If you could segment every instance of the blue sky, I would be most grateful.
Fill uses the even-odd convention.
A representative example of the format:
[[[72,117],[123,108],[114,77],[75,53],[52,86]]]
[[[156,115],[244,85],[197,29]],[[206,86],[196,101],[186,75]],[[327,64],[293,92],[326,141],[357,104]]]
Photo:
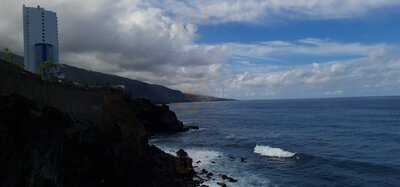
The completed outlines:
[[[291,43],[298,43],[299,40],[306,39],[315,39],[330,42],[340,43],[338,47],[354,43],[367,46],[380,45],[390,45],[397,46],[400,42],[400,25],[395,18],[400,16],[400,5],[387,6],[369,10],[363,14],[352,17],[326,18],[320,19],[316,17],[302,19],[302,18],[284,18],[277,16],[277,20],[271,21],[262,17],[253,22],[242,22],[238,21],[206,25],[199,26],[199,36],[196,42],[207,45],[208,44],[216,45],[225,43],[252,44],[268,41],[281,41]],[[333,64],[346,64],[350,61],[359,61],[368,60],[369,53],[353,53],[350,51],[333,51],[330,53],[316,54],[312,53],[303,53],[289,52],[285,54],[269,54],[267,58],[254,58],[251,56],[230,58],[229,63],[232,70],[237,73],[243,72],[264,73],[271,73],[271,70],[264,70],[263,67],[274,66],[275,68],[272,73],[278,72],[282,69],[291,69],[303,68],[308,65],[329,63],[336,62]],[[278,93],[267,94],[266,97],[280,98],[291,97],[289,98],[308,97],[327,97],[383,95],[399,95],[399,89],[377,87],[365,89],[369,85],[349,85],[358,83],[354,83],[350,78],[348,82],[336,83],[326,83],[338,89],[336,90],[326,91],[329,89],[313,88],[304,88],[307,86],[295,85],[295,94],[282,92]],[[264,97],[256,93],[264,91],[257,90],[245,97],[254,97],[262,99]],[[247,61],[245,65],[236,61],[245,60]],[[365,87],[358,90],[350,87]],[[257,70],[248,67],[250,63]],[[393,51],[398,51],[397,47],[393,47]]]
[[[84,0],[31,0],[24,2],[29,6],[41,5],[46,8],[57,12],[59,21],[61,56],[61,62],[79,67],[162,85],[188,92],[193,93],[240,99],[263,99],[288,98],[374,96],[400,95],[400,25],[397,18],[400,17],[400,0],[207,0]],[[13,0],[4,0],[4,6],[0,6],[0,47],[8,47],[22,55],[21,3]]]
[[[400,30],[399,21],[393,18],[400,17],[399,5],[396,7],[373,12],[359,18],[349,19],[315,20],[288,20],[278,23],[252,23],[228,23],[212,25],[203,25],[199,27],[199,43],[212,43],[235,42],[248,43],[260,41],[276,40],[287,41],[296,40],[306,38],[327,38],[338,41],[345,42],[353,42],[374,43],[379,42],[396,43],[400,42],[400,37],[398,37]]]
[[[246,23],[234,22],[199,26],[199,36],[196,42],[202,44],[218,44],[230,42],[248,44],[264,41],[287,41],[287,42],[299,40],[306,38],[316,38],[346,43],[354,43],[373,44],[377,43],[396,44],[400,43],[400,24],[394,17],[400,17],[400,6],[393,7],[387,7],[372,11],[361,17],[341,19],[315,20],[281,20],[275,23],[263,23],[263,19],[255,23]],[[356,55],[344,53],[340,54],[311,55],[303,54],[288,54],[277,59],[249,59],[254,63],[263,64],[296,65],[317,62],[322,63],[337,60],[346,60],[364,57],[361,55]]]

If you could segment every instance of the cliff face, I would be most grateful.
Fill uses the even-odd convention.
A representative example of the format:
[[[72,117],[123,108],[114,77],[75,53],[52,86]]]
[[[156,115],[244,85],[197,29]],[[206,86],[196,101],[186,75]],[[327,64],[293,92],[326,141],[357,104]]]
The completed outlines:
[[[171,125],[164,120],[160,120],[161,124],[154,125],[152,120],[147,119],[146,110],[136,101],[129,101],[120,91],[111,89],[86,89],[63,83],[42,81],[39,77],[19,69],[9,64],[0,63],[0,166],[0,186],[10,187],[17,186],[176,186],[193,186],[193,170],[190,159],[186,157],[178,158],[167,154],[155,147],[148,144],[148,134],[152,133],[144,126],[182,125],[177,119],[170,118]],[[147,104],[154,110],[157,106]]]

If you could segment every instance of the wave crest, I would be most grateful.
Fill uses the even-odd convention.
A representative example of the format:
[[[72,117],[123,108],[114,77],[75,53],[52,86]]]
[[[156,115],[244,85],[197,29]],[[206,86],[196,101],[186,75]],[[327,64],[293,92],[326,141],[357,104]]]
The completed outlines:
[[[259,155],[271,157],[284,158],[290,158],[294,156],[295,156],[296,153],[289,152],[279,148],[275,148],[268,146],[264,146],[256,145],[254,149],[254,153],[261,154]]]

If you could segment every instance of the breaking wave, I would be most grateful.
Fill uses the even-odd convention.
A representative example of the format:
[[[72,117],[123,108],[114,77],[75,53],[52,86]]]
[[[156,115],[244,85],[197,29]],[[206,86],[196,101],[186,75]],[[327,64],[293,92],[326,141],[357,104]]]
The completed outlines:
[[[281,148],[275,148],[268,146],[266,146],[256,145],[254,149],[254,153],[260,154],[260,155],[269,157],[286,158],[290,158],[296,155],[296,153],[294,153],[280,149]]]

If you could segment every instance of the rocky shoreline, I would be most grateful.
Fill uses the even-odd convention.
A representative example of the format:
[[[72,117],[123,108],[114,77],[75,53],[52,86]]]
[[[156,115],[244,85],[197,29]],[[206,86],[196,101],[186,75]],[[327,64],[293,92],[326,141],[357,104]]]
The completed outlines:
[[[85,186],[89,187],[102,186],[172,186],[181,187],[204,186],[207,181],[221,178],[219,185],[226,186],[225,182],[234,184],[237,180],[222,174],[218,175],[205,170],[196,172],[195,164],[188,154],[183,150],[179,150],[173,155],[164,152],[155,146],[147,143],[153,135],[177,133],[199,128],[195,126],[185,126],[170,109],[168,105],[162,104],[157,105],[146,99],[131,99],[124,94],[123,90],[112,88],[87,89],[67,82],[42,80],[39,76],[27,72],[12,64],[0,63],[0,150],[0,186],[4,187],[27,186]]]
[[[176,157],[162,151],[156,147],[148,144],[149,137],[158,133],[169,133],[180,132],[189,130],[176,117],[174,113],[165,105],[155,105],[145,100],[131,100],[125,97],[123,91],[109,88],[95,89],[85,89],[59,81],[45,81],[33,74],[22,70],[11,64],[0,63],[0,146],[2,150],[0,154],[0,186],[8,187],[21,186],[149,186],[175,186],[180,187],[199,186],[200,184],[193,179],[195,175],[191,159],[184,150],[179,150]]]

